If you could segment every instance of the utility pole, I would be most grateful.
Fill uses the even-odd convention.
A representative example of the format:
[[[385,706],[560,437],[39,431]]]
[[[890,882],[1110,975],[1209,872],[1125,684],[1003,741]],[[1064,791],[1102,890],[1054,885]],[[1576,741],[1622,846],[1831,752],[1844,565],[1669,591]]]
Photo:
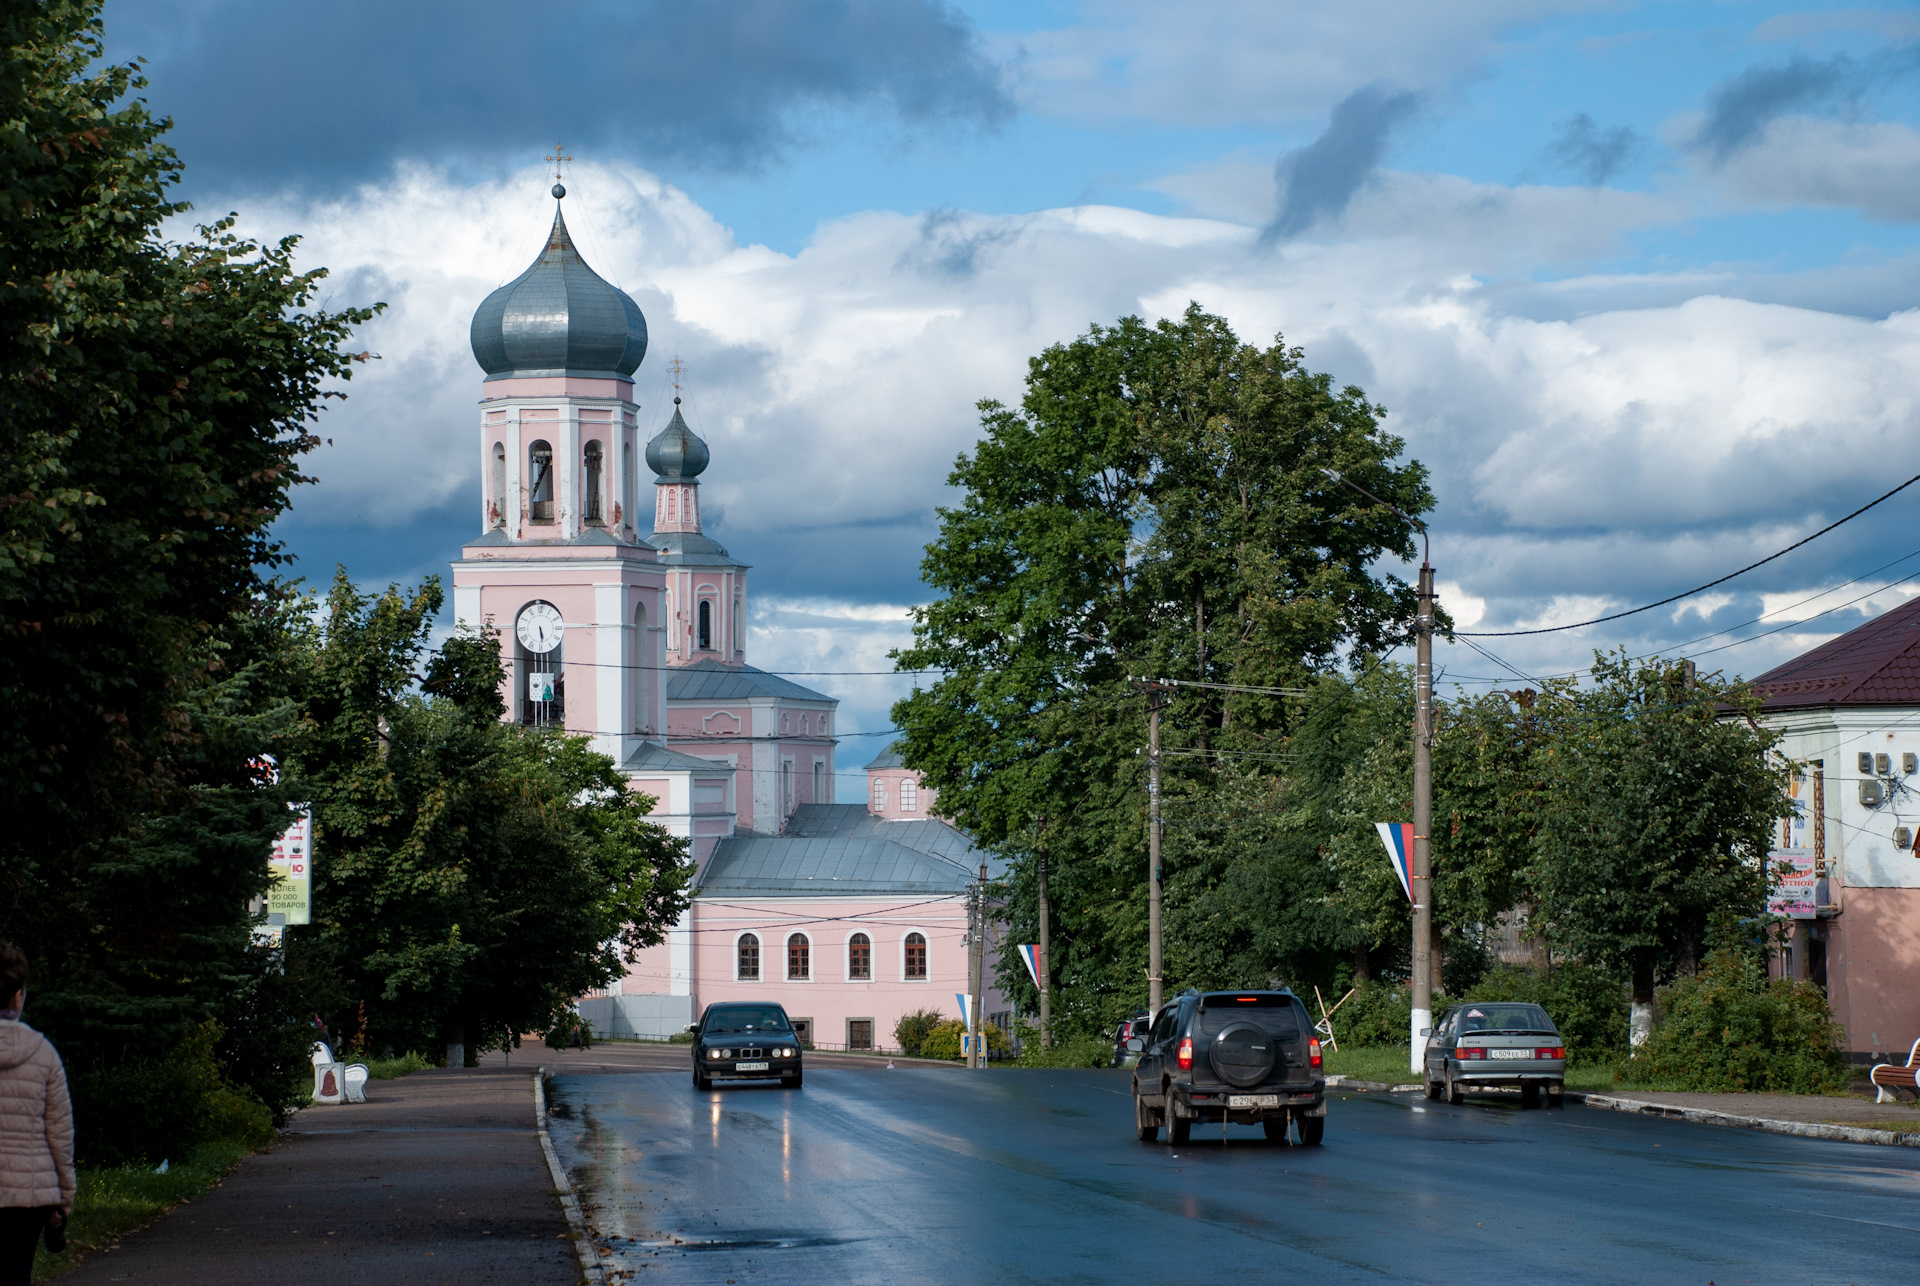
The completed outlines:
[[[1050,1048],[1050,1020],[1051,1016],[1050,993],[1050,924],[1048,885],[1048,869],[1043,828],[1038,855],[1039,967],[1038,971],[1040,1041],[1043,1048]]]
[[[1432,905],[1430,876],[1432,781],[1432,640],[1434,620],[1434,570],[1424,557],[1418,580],[1418,613],[1416,623],[1416,690],[1413,821],[1414,841],[1409,873],[1413,896],[1412,948],[1413,960],[1410,1071],[1423,1075],[1425,1038],[1432,1026]]]
[[[1424,1042],[1432,1027],[1431,813],[1432,795],[1432,641],[1434,626],[1434,573],[1426,524],[1329,467],[1321,470],[1333,482],[1341,483],[1400,516],[1422,534],[1422,563],[1419,571],[1416,625],[1416,702],[1414,732],[1413,852],[1409,855],[1409,881],[1412,900],[1412,958],[1410,1042],[1410,1071],[1417,1076],[1424,1073]]]
[[[1157,1014],[1162,1002],[1163,981],[1162,976],[1162,854],[1163,828],[1161,812],[1160,693],[1162,685],[1149,682],[1147,686],[1149,706],[1148,786],[1149,800],[1149,850],[1150,872],[1149,899],[1149,1013]]]
[[[978,881],[970,893],[969,1017],[969,1048],[968,1068],[978,1069],[986,1066],[982,1045],[982,1006],[984,950],[986,863],[982,860]]]

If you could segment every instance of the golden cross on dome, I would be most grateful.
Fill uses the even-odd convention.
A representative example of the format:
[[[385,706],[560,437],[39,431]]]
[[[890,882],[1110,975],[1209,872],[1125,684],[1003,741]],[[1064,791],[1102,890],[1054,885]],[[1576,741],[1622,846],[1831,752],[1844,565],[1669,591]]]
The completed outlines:
[[[668,364],[668,370],[672,378],[672,383],[676,396],[681,390],[681,377],[685,374],[686,364],[676,354]]]
[[[557,142],[555,146],[555,153],[546,157],[547,161],[555,167],[554,177],[557,182],[563,180],[564,176],[562,172],[565,165],[571,162],[573,158],[569,155],[565,155],[563,145]]]

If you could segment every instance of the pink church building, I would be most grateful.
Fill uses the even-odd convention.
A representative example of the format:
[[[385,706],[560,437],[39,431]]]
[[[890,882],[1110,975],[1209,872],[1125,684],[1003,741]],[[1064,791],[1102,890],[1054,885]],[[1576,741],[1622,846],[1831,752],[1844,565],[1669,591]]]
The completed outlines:
[[[966,991],[967,895],[983,859],[961,832],[929,814],[932,796],[890,750],[868,765],[866,805],[834,803],[836,699],[747,664],[747,568],[702,530],[698,485],[711,454],[675,405],[668,422],[639,449],[643,415],[632,384],[649,342],[641,309],[583,262],[557,209],[545,246],[530,268],[483,300],[471,321],[471,348],[485,375],[480,406],[480,531],[452,567],[457,624],[501,630],[508,719],[583,735],[618,764],[633,788],[656,798],[655,819],[690,845],[697,891],[690,912],[609,991],[582,999],[580,1010],[602,1036],[667,1037],[695,1019],[705,1003],[744,996],[780,1000],[820,1047],[887,1047],[899,1015],[922,1008],[960,1017],[955,993]],[[641,463],[653,474],[650,528],[642,530]],[[989,994],[984,1009],[1004,1027],[1009,1021],[1005,999]]]

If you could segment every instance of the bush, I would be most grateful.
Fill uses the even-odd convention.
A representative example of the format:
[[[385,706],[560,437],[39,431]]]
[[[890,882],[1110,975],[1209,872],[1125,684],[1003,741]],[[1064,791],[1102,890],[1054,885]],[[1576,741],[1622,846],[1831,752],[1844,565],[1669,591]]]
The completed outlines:
[[[544,1043],[552,1049],[561,1050],[577,1047],[590,1049],[593,1039],[591,1024],[580,1017],[579,1013],[569,1010],[561,1013],[544,1036]],[[470,1060],[469,1066],[474,1065]]]
[[[1411,994],[1407,984],[1393,984],[1370,980],[1359,984],[1357,992],[1341,1003],[1331,1020],[1334,1034],[1343,1045],[1408,1047],[1411,1023]],[[1308,1001],[1309,1010],[1315,1021],[1319,1021],[1318,1005]],[[1434,1005],[1436,1012],[1442,1007],[1439,997],[1435,997]]]
[[[1623,1061],[1621,1076],[1628,1082],[1662,1082],[1702,1092],[1844,1093],[1848,1078],[1839,1032],[1823,994],[1811,984],[1787,980],[1769,981],[1758,959],[1741,951],[1724,949],[1710,953],[1698,974],[1679,980],[1663,993],[1665,1016],[1637,1057]]]
[[[1602,969],[1572,961],[1547,970],[1502,965],[1488,971],[1470,993],[1473,1000],[1530,1002],[1543,1005],[1564,1038],[1570,1067],[1605,1065],[1625,1054],[1628,1038],[1626,981]]]
[[[919,1056],[931,1059],[960,1060],[963,1056],[961,1038],[965,1030],[961,1022],[955,1019],[940,1022],[927,1035],[921,1044]],[[1010,1045],[1005,1035],[994,1024],[986,1024],[984,1030],[989,1058],[1005,1058],[1010,1052]]]
[[[221,1034],[217,1026],[205,1023],[168,1056],[76,1070],[69,1077],[76,1124],[76,1161],[96,1167],[146,1165],[182,1156],[195,1145],[208,1140],[229,1140],[257,1147],[272,1139],[274,1113],[253,1095],[223,1079],[215,1051]]]
[[[366,1060],[370,1079],[394,1079],[438,1065],[416,1052],[410,1051],[400,1057]]]
[[[1023,1023],[1018,1026],[1022,1049],[1015,1064],[1022,1067],[1079,1068],[1105,1068],[1111,1065],[1113,1046],[1112,1038],[1099,1034],[1081,1034],[1065,1037],[1057,1035],[1051,1048],[1043,1048],[1038,1029]]]
[[[928,1035],[945,1020],[937,1010],[921,1009],[903,1015],[896,1023],[894,1031],[896,1045],[904,1055],[917,1057],[921,1056],[921,1052]]]

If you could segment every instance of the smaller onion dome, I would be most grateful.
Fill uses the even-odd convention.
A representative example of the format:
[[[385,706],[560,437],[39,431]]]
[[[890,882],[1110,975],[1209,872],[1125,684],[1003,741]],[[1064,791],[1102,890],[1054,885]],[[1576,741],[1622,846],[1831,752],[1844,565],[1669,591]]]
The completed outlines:
[[[710,463],[710,449],[685,423],[680,410],[680,399],[676,396],[674,414],[668,425],[647,444],[645,461],[661,481],[693,481]]]
[[[627,294],[604,280],[582,260],[558,210],[544,251],[523,274],[488,295],[473,316],[470,333],[471,350],[489,378],[572,375],[629,378],[642,362],[649,341],[643,312]]]

